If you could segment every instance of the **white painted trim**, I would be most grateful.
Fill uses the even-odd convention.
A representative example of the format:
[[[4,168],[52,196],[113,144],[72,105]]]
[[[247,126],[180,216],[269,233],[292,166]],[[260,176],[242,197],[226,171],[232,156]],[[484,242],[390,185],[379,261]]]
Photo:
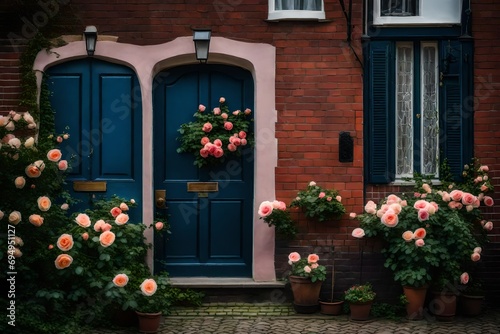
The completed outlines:
[[[255,88],[254,114],[255,118],[255,165],[253,236],[253,280],[258,281],[276,281],[274,261],[274,231],[261,221],[256,213],[260,203],[265,200],[273,200],[275,196],[275,168],[277,164],[277,143],[275,135],[275,124],[277,117],[275,106],[275,47],[269,44],[240,42],[221,37],[212,37],[210,47],[209,63],[218,63],[238,66],[249,70],[253,76]],[[153,126],[152,111],[152,95],[153,79],[161,70],[181,65],[196,63],[192,37],[181,37],[169,42],[157,45],[141,46],[100,40],[96,45],[95,58],[127,66],[134,70],[141,86],[143,118],[143,199],[143,222],[153,222],[153,211],[146,208],[153,208],[153,173],[152,130]],[[42,50],[37,56],[34,65],[37,77],[37,84],[40,92],[43,71],[52,66],[68,61],[87,57],[84,41],[75,41],[61,47],[52,49],[48,52]],[[152,230],[148,228],[147,240],[152,242]],[[148,255],[148,263],[152,266],[152,254]]]

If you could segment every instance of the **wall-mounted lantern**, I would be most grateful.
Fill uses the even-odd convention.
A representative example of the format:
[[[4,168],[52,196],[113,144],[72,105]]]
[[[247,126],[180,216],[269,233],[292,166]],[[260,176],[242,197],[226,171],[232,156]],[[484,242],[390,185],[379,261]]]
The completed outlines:
[[[211,34],[211,29],[193,29],[193,39],[195,46],[196,55],[196,59],[201,63],[206,63],[208,58]]]
[[[88,57],[89,56],[93,56],[93,55],[95,51],[97,39],[97,28],[94,26],[87,26],[85,29],[84,33],[86,49]]]

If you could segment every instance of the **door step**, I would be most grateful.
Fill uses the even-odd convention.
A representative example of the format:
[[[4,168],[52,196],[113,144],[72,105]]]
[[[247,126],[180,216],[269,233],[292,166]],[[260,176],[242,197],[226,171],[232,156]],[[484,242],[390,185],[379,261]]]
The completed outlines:
[[[291,302],[290,292],[285,287],[285,281],[278,281],[256,282],[252,278],[202,277],[176,277],[170,279],[170,284],[175,287],[180,288],[188,288],[205,293],[204,303],[209,303],[252,303],[265,303],[278,304]]]
[[[205,303],[198,307],[174,306],[171,310],[169,316],[180,316],[184,317],[186,316],[190,317],[203,316],[234,316],[241,317],[264,316],[271,316],[275,317],[280,316],[284,316],[297,315],[291,303],[212,303]]]

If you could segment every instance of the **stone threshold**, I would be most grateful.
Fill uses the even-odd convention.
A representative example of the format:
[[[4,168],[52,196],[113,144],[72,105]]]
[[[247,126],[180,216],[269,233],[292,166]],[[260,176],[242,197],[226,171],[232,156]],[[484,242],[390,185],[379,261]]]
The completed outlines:
[[[224,277],[174,277],[169,279],[171,285],[180,288],[224,288],[284,288],[286,283],[283,281],[268,281],[260,282],[256,281],[251,278],[244,278],[236,277],[238,278]]]

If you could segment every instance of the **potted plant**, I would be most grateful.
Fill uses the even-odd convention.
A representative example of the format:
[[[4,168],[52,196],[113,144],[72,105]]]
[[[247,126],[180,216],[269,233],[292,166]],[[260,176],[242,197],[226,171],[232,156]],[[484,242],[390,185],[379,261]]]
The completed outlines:
[[[474,176],[475,181],[470,182],[466,179],[463,184],[449,183],[443,180],[441,186],[431,187],[430,181],[426,181],[421,177],[415,176],[415,191],[410,194],[404,193],[399,195],[391,194],[378,204],[372,201],[367,202],[364,213],[360,215],[350,214],[351,218],[360,219],[360,227],[353,230],[352,235],[357,238],[370,237],[381,238],[384,244],[382,252],[385,256],[385,267],[393,271],[395,281],[401,284],[408,299],[407,314],[408,319],[421,319],[423,315],[423,305],[427,287],[442,293],[443,289],[453,290],[464,275],[463,266],[471,261],[471,253],[484,242],[484,233],[493,226],[490,221],[481,223],[480,203],[491,207],[494,200],[484,194],[492,188],[486,175],[487,167],[472,165],[466,168],[470,175],[472,170],[481,172],[481,177]],[[412,293],[420,296],[418,305],[412,301]],[[437,307],[431,307],[431,312],[439,312]],[[417,294],[415,289],[421,289]],[[434,305],[440,305],[437,301]]]
[[[461,289],[459,296],[459,302],[461,314],[468,316],[476,316],[481,314],[483,306],[485,296],[485,292],[480,281],[476,280],[474,282],[470,282]]]
[[[124,272],[119,273],[113,278],[112,283],[115,295],[120,295],[124,303],[123,308],[131,307],[137,315],[139,322],[139,331],[143,333],[156,333],[160,326],[162,315],[168,314],[172,303],[172,298],[170,294],[170,287],[168,281],[168,276],[165,272],[155,276],[143,275],[145,270],[140,270],[133,272],[128,275]]]
[[[284,202],[275,200],[276,201],[265,201],[260,204],[258,211],[260,218],[269,225],[269,227],[275,226],[276,237],[277,235],[279,238],[290,239],[294,239],[298,231],[298,230],[292,218],[291,218],[289,210]]]
[[[344,296],[345,301],[349,303],[349,307],[351,314],[350,316],[351,320],[356,320],[361,321],[368,320],[370,316],[371,307],[374,300],[377,294],[374,292],[370,283],[351,286],[348,290],[345,291]]]
[[[252,112],[248,107],[244,110],[235,110],[231,112],[224,97],[220,97],[219,102],[219,107],[215,107],[212,111],[207,110],[205,105],[199,104],[197,112],[192,116],[196,119],[191,122],[182,124],[178,130],[180,145],[176,152],[181,153],[191,153],[195,156],[194,164],[199,167],[215,165],[219,165],[232,157],[239,157],[245,147],[252,147],[254,142],[252,125],[253,121],[251,117]]]
[[[319,186],[313,181],[311,181],[305,190],[299,191],[296,198],[291,202],[290,207],[300,207],[304,212],[306,217],[316,219],[321,222],[340,217],[341,215],[345,213],[345,208],[341,202],[342,198],[335,189],[325,189]]]
[[[333,250],[332,253],[332,258],[331,281],[331,286],[329,299],[319,301],[320,305],[320,313],[328,315],[338,315],[342,313],[344,301],[343,300],[337,301],[334,300],[335,273],[335,263],[333,255]]]
[[[290,283],[294,299],[294,307],[297,313],[313,313],[317,311],[319,304],[319,297],[323,281],[326,279],[326,267],[318,263],[320,257],[316,254],[310,254],[306,257],[302,258],[298,252],[291,252],[288,257],[291,270],[288,279]]]

